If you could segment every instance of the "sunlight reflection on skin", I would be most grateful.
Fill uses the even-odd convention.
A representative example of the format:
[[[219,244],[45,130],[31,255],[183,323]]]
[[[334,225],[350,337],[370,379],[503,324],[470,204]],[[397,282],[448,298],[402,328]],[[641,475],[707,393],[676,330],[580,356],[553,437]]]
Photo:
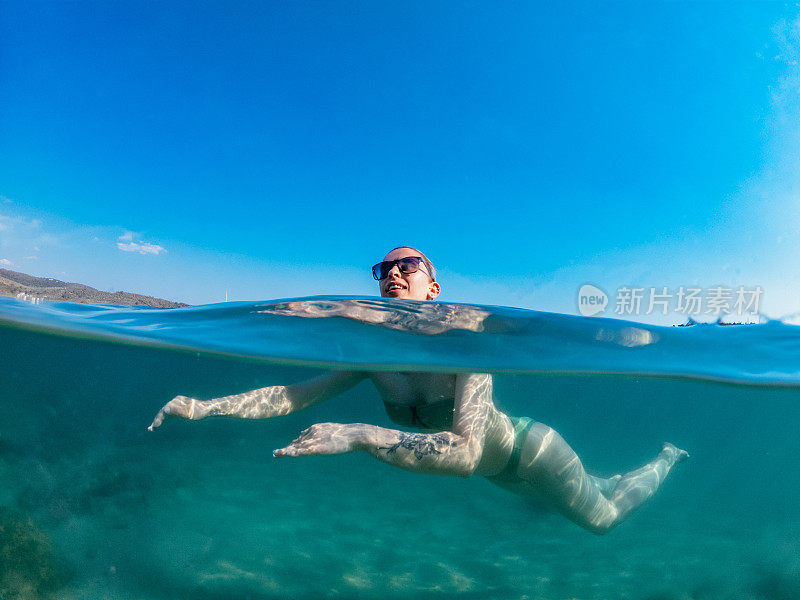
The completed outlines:
[[[673,465],[690,456],[685,452],[666,442],[659,454],[653,461],[634,471],[605,480],[600,480],[587,474],[579,458],[572,449],[554,429],[537,422],[530,430],[522,453],[519,475],[530,493],[537,493],[548,498],[557,509],[569,518],[596,533],[605,533],[622,521],[655,492]]]
[[[356,299],[344,299],[327,301],[312,301],[304,300],[266,305],[258,313],[309,318],[344,317],[364,323],[402,331],[434,335],[457,329],[478,332],[484,331],[484,322],[490,313],[484,309],[468,305],[441,304],[422,301],[416,302],[392,302]]]
[[[504,470],[516,441],[510,419],[496,408],[493,401],[493,382],[491,374],[457,374],[443,383],[441,374],[334,372],[290,386],[273,386],[205,401],[178,395],[158,412],[149,429],[158,428],[167,416],[178,416],[194,420],[225,415],[243,418],[269,418],[289,414],[344,392],[366,378],[372,379],[386,404],[421,412],[449,397],[453,398],[452,423],[441,421],[427,424],[441,430],[428,433],[411,433],[360,423],[317,423],[304,430],[291,444],[274,452],[275,457],[329,455],[361,450],[384,462],[414,472],[468,477],[476,473],[490,478]],[[620,522],[655,492],[674,464],[689,454],[666,443],[655,460],[632,472],[604,479],[587,474],[578,456],[556,431],[541,423],[534,423],[521,443],[519,465],[512,480],[492,481],[502,487],[518,494],[544,496],[572,521],[595,533],[605,533]],[[479,307],[418,301],[380,301],[361,299],[303,300],[261,305],[258,313],[307,318],[343,317],[367,324],[424,335],[436,335],[454,330],[483,332],[491,315],[491,328],[508,332],[518,326]],[[648,331],[632,327],[618,332],[600,328],[596,339],[630,347],[651,344],[658,339]]]

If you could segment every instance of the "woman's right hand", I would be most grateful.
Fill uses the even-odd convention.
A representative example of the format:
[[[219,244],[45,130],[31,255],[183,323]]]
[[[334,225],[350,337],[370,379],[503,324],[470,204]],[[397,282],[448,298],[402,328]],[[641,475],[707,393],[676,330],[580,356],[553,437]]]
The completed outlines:
[[[203,401],[199,401],[193,398],[179,395],[174,398],[161,408],[148,428],[148,430],[152,431],[161,425],[165,418],[171,416],[177,416],[194,420],[201,419],[207,416],[210,409],[209,402]]]

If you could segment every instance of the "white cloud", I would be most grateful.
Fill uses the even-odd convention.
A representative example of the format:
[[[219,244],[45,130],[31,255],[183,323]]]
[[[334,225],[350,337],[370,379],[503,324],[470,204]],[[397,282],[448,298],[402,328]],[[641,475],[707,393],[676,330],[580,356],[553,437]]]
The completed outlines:
[[[141,241],[134,241],[134,238],[138,238],[140,236],[130,231],[125,231],[118,239],[117,248],[126,252],[134,252],[145,255],[149,254],[156,255],[166,251],[166,249],[159,245]]]
[[[167,251],[162,246],[145,242],[139,243],[134,242],[124,243],[118,242],[117,247],[121,250],[127,252],[137,252],[144,255],[149,254],[157,255]]]
[[[1,259],[0,260],[0,265],[7,266],[12,266],[13,264],[10,260],[3,258]]]

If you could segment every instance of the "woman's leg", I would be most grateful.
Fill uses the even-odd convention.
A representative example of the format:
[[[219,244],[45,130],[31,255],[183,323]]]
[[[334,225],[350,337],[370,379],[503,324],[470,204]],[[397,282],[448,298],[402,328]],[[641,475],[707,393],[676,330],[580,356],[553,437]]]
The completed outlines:
[[[543,495],[561,512],[576,523],[596,533],[605,533],[618,524],[655,492],[674,464],[689,455],[670,444],[665,444],[657,457],[651,462],[632,472],[606,480],[595,478],[587,474],[578,456],[556,431],[542,423],[535,423],[529,432],[522,449],[518,475],[530,488],[531,492]],[[615,479],[617,484],[611,489]]]
[[[587,475],[593,483],[599,488],[601,492],[606,498],[610,498],[611,495],[622,477],[623,476],[619,474],[609,478],[602,478],[590,475]]]

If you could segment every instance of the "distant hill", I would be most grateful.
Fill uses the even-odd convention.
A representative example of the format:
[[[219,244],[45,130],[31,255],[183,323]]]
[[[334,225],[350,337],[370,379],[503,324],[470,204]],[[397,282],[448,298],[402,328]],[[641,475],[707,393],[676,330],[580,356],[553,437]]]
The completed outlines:
[[[64,282],[56,279],[35,277],[26,274],[5,269],[0,269],[0,295],[50,301],[60,301],[82,303],[126,305],[132,305],[163,308],[176,308],[188,306],[188,304],[170,301],[158,298],[126,292],[104,292],[83,284]]]

